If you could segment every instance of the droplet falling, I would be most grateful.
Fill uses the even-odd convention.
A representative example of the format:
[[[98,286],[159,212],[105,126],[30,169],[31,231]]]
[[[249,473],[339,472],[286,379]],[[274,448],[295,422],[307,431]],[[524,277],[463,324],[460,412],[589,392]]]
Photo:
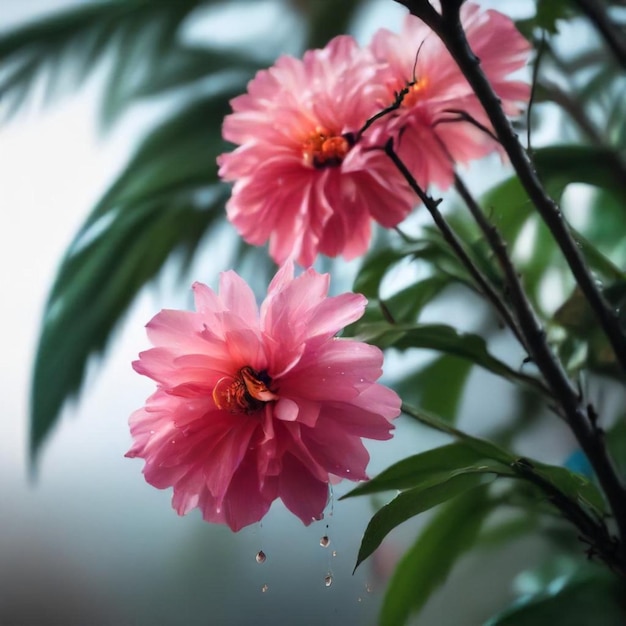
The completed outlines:
[[[266,554],[261,550],[256,554],[255,558],[256,562],[260,564],[265,562],[267,557],[266,558]]]
[[[262,593],[266,593],[268,591],[269,587],[267,584],[264,584],[261,588]]]
[[[324,583],[326,587],[330,587],[332,585],[333,579],[332,575],[331,574],[327,574],[324,579]]]
[[[328,547],[330,544],[330,538],[326,535],[324,535],[320,540],[320,546],[324,548]]]

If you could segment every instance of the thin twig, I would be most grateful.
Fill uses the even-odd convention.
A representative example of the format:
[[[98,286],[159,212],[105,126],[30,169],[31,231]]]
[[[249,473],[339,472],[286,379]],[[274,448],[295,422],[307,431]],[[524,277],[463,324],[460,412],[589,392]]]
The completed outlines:
[[[384,148],[386,153],[428,210],[442,235],[474,280],[483,294],[494,307],[505,323],[512,331],[523,347],[525,343],[525,339],[519,328],[517,323],[501,297],[493,288],[489,281],[478,268],[465,250],[460,240],[454,231],[446,221],[438,209],[438,205],[442,200],[435,200],[422,189],[395,151],[393,147],[393,139],[389,138]],[[540,381],[533,377],[529,377],[523,374],[516,373],[516,377],[537,389],[545,395],[548,391]]]
[[[531,91],[528,105],[526,118],[527,128],[527,151],[532,154],[531,139],[531,118],[532,110],[535,99],[540,65],[546,48],[545,41],[546,43],[545,34],[542,30],[542,33],[534,63],[531,86]]]

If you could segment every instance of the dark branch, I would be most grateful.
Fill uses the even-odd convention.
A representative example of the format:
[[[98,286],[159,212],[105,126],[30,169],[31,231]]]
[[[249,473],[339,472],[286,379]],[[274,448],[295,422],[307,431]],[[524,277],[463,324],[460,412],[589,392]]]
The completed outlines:
[[[390,137],[384,148],[386,153],[422,202],[431,215],[433,220],[445,239],[476,283],[478,288],[494,307],[504,322],[511,330],[524,347],[525,342],[517,323],[500,295],[494,289],[490,283],[466,252],[460,240],[438,209],[438,204],[442,201],[433,199],[421,188],[406,166],[398,156],[393,147],[393,141]],[[538,390],[544,395],[549,394],[543,383],[533,377],[529,377],[523,374],[518,374],[518,378]]]

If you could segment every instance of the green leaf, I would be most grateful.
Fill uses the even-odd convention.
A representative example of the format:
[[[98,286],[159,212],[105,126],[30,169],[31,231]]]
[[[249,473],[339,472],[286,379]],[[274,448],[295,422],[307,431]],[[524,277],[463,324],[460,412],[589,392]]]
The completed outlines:
[[[104,108],[109,116],[115,107],[120,107],[131,84],[141,75],[149,73],[176,43],[178,27],[187,15],[202,2],[209,2],[214,0],[181,0],[177,2],[150,2],[146,0],[111,0],[107,2],[86,3],[52,15],[18,28],[0,36],[0,64],[11,69],[0,81],[0,97],[12,103],[4,110],[7,115],[17,110],[42,75],[46,75],[48,97],[58,96],[62,91],[76,88],[89,76],[106,54],[113,53],[118,62],[112,63],[105,92],[108,104]]]
[[[33,457],[54,424],[66,399],[75,395],[83,382],[85,370],[90,357],[101,354],[111,333],[141,288],[157,274],[176,249],[183,252],[187,261],[211,227],[222,219],[227,188],[218,184],[215,157],[222,145],[219,129],[205,121],[223,115],[228,107],[228,94],[200,101],[178,112],[144,140],[126,168],[94,209],[77,235],[59,269],[47,303],[35,364],[32,387],[30,449]]]
[[[479,457],[491,459],[497,461],[505,467],[510,468],[521,478],[527,478],[525,472],[533,472],[556,487],[567,497],[592,510],[600,517],[607,513],[607,509],[603,496],[595,484],[585,477],[564,467],[551,465],[530,459],[524,459],[523,465],[520,464],[520,457],[512,454],[490,441],[472,436],[451,426],[444,420],[432,414],[403,403],[402,410],[422,423],[436,430],[449,434],[474,451]],[[503,470],[501,475],[511,475]],[[368,482],[362,486],[366,487]]]
[[[403,402],[402,411],[422,423],[434,429],[448,434],[462,441],[482,456],[491,459],[495,460],[505,465],[509,465],[515,462],[518,457],[498,446],[494,443],[490,441],[472,436],[455,428],[444,420],[428,412],[418,409]]]
[[[541,591],[522,598],[510,608],[487,622],[486,626],[551,626],[555,624],[567,624],[567,626],[589,626],[593,624],[604,626],[623,626],[626,622],[626,610],[624,602],[622,585],[617,578],[605,575],[587,576],[582,577],[578,576],[562,577],[555,579],[548,584],[543,585]]]
[[[441,503],[456,497],[469,490],[494,480],[496,475],[496,467],[481,467],[465,468],[439,476],[439,482],[434,483],[426,482],[422,485],[402,492],[389,503],[381,508],[371,519],[364,534],[359,551],[355,568],[373,553],[390,531],[400,524],[417,515]]]
[[[89,358],[102,352],[112,331],[142,287],[156,275],[173,251],[180,249],[190,254],[207,230],[217,219],[225,198],[223,191],[215,194],[212,203],[201,208],[167,195],[136,205],[131,214],[123,212],[98,236],[63,261],[48,304],[37,351],[32,386],[30,448],[33,459],[44,439],[58,418],[59,411],[68,397],[75,395],[82,383]]]
[[[467,473],[492,471],[504,475],[514,475],[508,466],[487,461],[482,454],[464,442],[456,442],[409,457],[391,466],[372,479],[359,485],[340,499],[392,490],[399,490],[421,488],[446,480],[451,474],[456,472]]]
[[[390,268],[401,260],[407,257],[412,257],[416,248],[411,246],[407,246],[402,248],[385,248],[367,256],[364,261],[355,279],[353,286],[353,291],[362,294],[369,299],[377,299],[379,296],[380,285],[385,275]]]
[[[423,410],[431,412],[453,423],[456,415],[466,382],[472,367],[471,361],[453,356],[445,355],[437,358],[429,364],[416,372],[410,374],[393,385],[396,391],[404,401],[420,406]]]
[[[369,324],[362,324],[359,328],[359,339],[374,344],[382,348],[394,347],[400,350],[406,350],[412,348],[432,349],[446,354],[463,358],[468,360],[472,363],[508,380],[521,381],[539,390],[543,390],[541,384],[535,379],[513,369],[489,353],[484,339],[476,334],[468,333],[460,333],[450,326],[438,324],[391,324],[387,322],[376,322]]]
[[[348,327],[344,332],[344,336],[353,336],[360,335],[363,328],[367,331],[371,324],[382,322],[393,319],[397,323],[414,323],[426,305],[433,301],[450,283],[450,278],[446,276],[436,275],[424,279],[399,291],[386,300],[369,300],[366,310],[362,318]]]
[[[485,519],[491,510],[493,504],[487,499],[486,489],[474,488],[443,506],[423,530],[414,544],[404,556],[398,565],[390,582],[385,596],[379,620],[380,626],[401,626],[406,623],[411,613],[417,613],[424,605],[433,591],[445,581],[454,564],[475,542]]]
[[[585,477],[564,467],[545,464],[537,461],[531,461],[534,472],[551,483],[563,493],[571,499],[593,510],[600,517],[609,513],[603,496],[599,489],[592,481]]]
[[[553,146],[537,149],[533,152],[533,159],[539,174],[547,190],[554,199],[558,200],[569,183],[583,183],[607,190],[619,197],[624,197],[624,183],[616,173],[613,166],[614,160],[611,150],[589,146],[572,145]],[[493,188],[483,196],[481,203],[490,213],[490,217],[508,242],[512,242],[516,239],[527,219],[536,213],[534,206],[529,200],[517,177],[513,176]]]

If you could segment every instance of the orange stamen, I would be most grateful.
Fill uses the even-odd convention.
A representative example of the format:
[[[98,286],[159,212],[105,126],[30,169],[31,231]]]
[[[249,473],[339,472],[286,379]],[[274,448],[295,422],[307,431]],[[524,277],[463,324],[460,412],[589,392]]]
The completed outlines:
[[[423,77],[408,85],[407,84],[408,92],[404,97],[402,101],[403,106],[410,107],[416,104],[423,96],[429,85],[429,81],[427,77]]]
[[[343,160],[351,148],[350,144],[344,136],[334,134],[321,127],[317,127],[304,141],[302,145],[302,151],[304,163],[311,167],[320,168],[339,165]]]
[[[234,413],[252,413],[262,408],[262,404],[279,399],[268,387],[268,383],[264,382],[262,374],[255,371],[250,366],[244,366],[235,377],[229,376],[221,378],[215,385],[212,395],[217,408]]]

